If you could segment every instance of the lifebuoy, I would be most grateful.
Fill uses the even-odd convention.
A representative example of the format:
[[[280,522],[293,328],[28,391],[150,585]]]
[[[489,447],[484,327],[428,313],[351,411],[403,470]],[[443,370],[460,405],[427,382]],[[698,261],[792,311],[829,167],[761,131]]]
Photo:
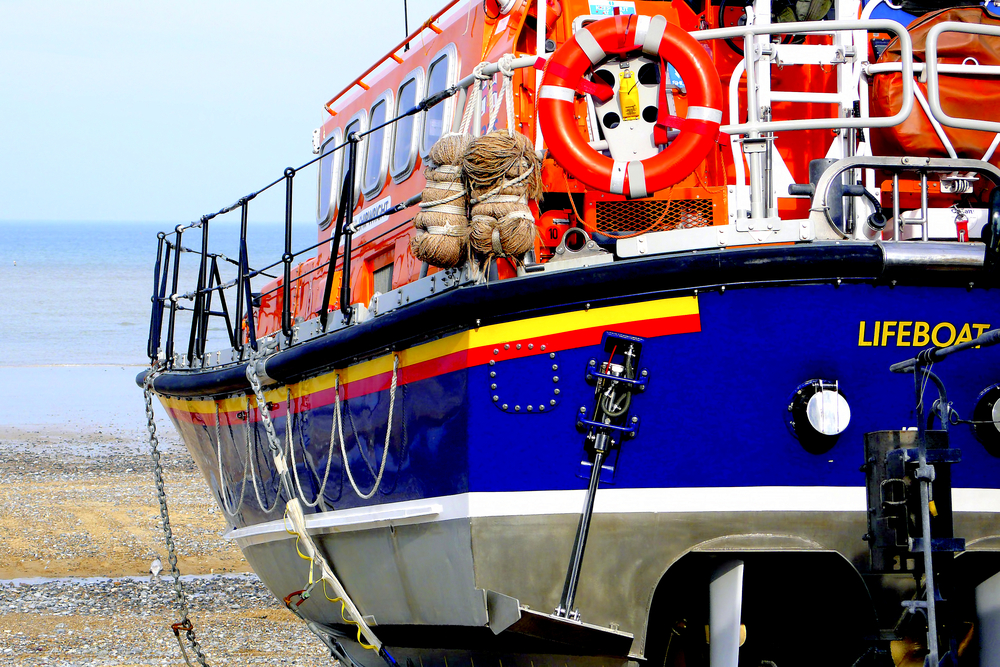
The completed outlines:
[[[702,46],[682,29],[668,22],[661,16],[620,15],[600,20],[580,29],[550,57],[538,98],[538,119],[546,144],[557,163],[586,185],[602,191],[627,195],[632,198],[643,197],[676,183],[692,172],[717,142],[722,116],[722,90],[717,71]],[[581,134],[575,117],[574,98],[585,74],[613,54],[620,55],[638,49],[650,56],[659,58],[673,65],[685,83],[688,100],[687,116],[680,125],[680,134],[667,148],[644,160],[615,160],[592,149]]]

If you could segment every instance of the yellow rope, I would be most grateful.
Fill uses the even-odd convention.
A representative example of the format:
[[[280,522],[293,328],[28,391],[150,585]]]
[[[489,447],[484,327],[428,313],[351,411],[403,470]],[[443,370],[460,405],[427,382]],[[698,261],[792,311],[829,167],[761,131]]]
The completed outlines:
[[[366,644],[363,639],[361,625],[355,621],[350,619],[346,616],[346,603],[341,597],[331,598],[327,592],[325,578],[321,578],[324,596],[330,602],[340,602],[341,606],[341,616],[345,623],[353,625],[357,628],[357,641],[363,648],[377,651],[377,648],[373,645]],[[295,548],[299,557],[309,562],[309,567],[308,582],[305,590],[308,591],[315,583],[313,567],[314,563],[314,559],[303,553],[299,548],[299,543],[301,536],[295,531],[290,529],[285,525],[286,532],[296,537],[295,544]],[[286,510],[283,520],[283,525],[288,515]]]

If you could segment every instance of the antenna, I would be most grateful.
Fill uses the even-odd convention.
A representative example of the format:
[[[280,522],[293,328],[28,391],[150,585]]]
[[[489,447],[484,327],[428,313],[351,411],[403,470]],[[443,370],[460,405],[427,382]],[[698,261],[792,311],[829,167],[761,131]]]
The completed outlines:
[[[405,36],[409,37],[408,23],[408,19],[407,0],[403,0],[404,10],[404,24]],[[404,51],[409,51],[409,41],[404,46]]]

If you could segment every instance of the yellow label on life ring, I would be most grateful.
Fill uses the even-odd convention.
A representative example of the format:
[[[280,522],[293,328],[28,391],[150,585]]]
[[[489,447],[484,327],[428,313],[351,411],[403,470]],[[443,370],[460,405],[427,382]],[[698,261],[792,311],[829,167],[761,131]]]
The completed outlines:
[[[623,120],[628,121],[638,120],[641,113],[639,95],[638,83],[636,78],[631,71],[626,69],[621,72],[621,78],[619,84],[619,99]]]

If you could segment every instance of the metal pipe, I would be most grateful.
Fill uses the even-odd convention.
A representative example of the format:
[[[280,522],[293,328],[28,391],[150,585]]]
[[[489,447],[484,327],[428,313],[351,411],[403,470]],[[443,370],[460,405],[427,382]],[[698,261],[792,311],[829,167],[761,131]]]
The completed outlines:
[[[189,364],[193,364],[195,358],[200,356],[199,349],[203,347],[198,339],[204,307],[204,293],[206,277],[208,249],[208,219],[206,215],[202,219],[201,230],[202,236],[200,260],[194,308],[190,327],[189,343],[187,355]]]
[[[547,0],[536,0],[536,58],[544,58],[546,53],[545,46],[547,35]],[[542,131],[536,113],[535,124],[536,130],[534,140],[534,147],[536,152],[541,151],[543,140]],[[542,77],[541,72],[535,71],[534,99],[537,107],[538,94],[540,90]],[[514,119],[508,119],[508,126],[513,129],[514,125]]]
[[[722,126],[721,131],[728,134],[746,134],[753,130],[760,132],[775,132],[789,130],[889,127],[900,124],[908,118],[913,108],[913,76],[912,43],[906,29],[896,22],[884,19],[863,21],[812,21],[790,24],[748,25],[744,27],[720,28],[691,32],[691,36],[700,41],[762,35],[785,34],[833,34],[839,31],[860,31],[891,33],[899,38],[902,68],[902,102],[900,110],[892,117],[847,119],[838,118],[777,121],[766,123],[753,122]],[[748,96],[752,89],[748,87]]]
[[[893,241],[900,241],[901,237],[900,203],[899,188],[899,174],[894,172],[893,175],[893,191],[892,195],[894,227],[893,228]]]
[[[344,233],[345,221],[348,209],[353,210],[352,202],[353,198],[354,170],[355,166],[353,159],[348,159],[341,190],[342,195],[336,223],[331,238],[330,258],[328,266],[328,271],[324,289],[324,296],[319,315],[322,330],[326,330],[333,283],[336,271],[336,262],[339,252],[340,242]],[[357,141],[356,133],[351,133],[345,143],[351,156]],[[345,195],[350,192],[350,199]]]
[[[922,241],[929,241],[929,223],[928,204],[927,181],[927,174],[925,170],[920,173],[921,179],[921,191],[920,195],[921,213],[920,221],[912,220],[913,223],[920,222],[922,229]]]
[[[994,65],[971,65],[938,63],[937,68],[938,73],[987,76],[1000,76],[1000,66]],[[901,62],[891,62],[889,63],[870,63],[863,67],[865,73],[869,75],[875,75],[889,73],[898,73],[902,71]],[[913,67],[913,74],[922,74],[926,68],[924,63],[914,62]]]
[[[916,368],[914,374],[916,396],[918,460],[916,475],[919,479],[922,534],[922,547],[925,582],[925,599],[928,628],[927,633],[928,653],[925,664],[936,667],[938,663],[938,646],[936,612],[936,591],[934,579],[932,540],[929,505],[930,497],[930,486],[934,478],[934,467],[927,465],[926,452],[926,429],[923,412],[922,381],[922,368]]]
[[[348,184],[348,197],[346,207],[346,218],[344,224],[344,254],[342,270],[341,295],[340,309],[345,321],[349,321],[351,313],[351,243],[353,235],[352,225],[353,221],[353,208],[352,203],[355,196],[355,178],[351,177]],[[353,134],[348,155],[350,163],[350,174],[356,173],[357,165],[357,138]]]
[[[284,172],[286,184],[285,210],[284,251],[282,258],[284,271],[283,277],[282,332],[289,342],[293,335],[291,312],[291,264],[294,258],[292,251],[292,219],[293,197],[293,179],[296,171],[292,168],[286,168]]]
[[[937,61],[938,39],[943,32],[953,32],[1000,37],[1000,26],[990,26],[979,24],[960,23],[948,21],[934,25],[929,31],[926,38],[926,52],[925,56],[926,66],[927,95],[929,104],[932,111],[932,116],[945,125],[958,128],[996,132],[1000,132],[1000,123],[986,120],[952,117],[945,113],[940,104],[939,80],[938,75],[941,68]]]
[[[555,611],[555,615],[567,618],[574,617],[573,608],[593,512],[595,499],[599,484],[605,449],[609,436],[605,433],[596,434],[595,455],[588,488],[575,539],[573,549],[559,606]]]
[[[159,346],[160,324],[163,306],[160,288],[161,257],[163,256],[165,235],[162,231],[157,234],[158,239],[156,261],[154,266],[153,289],[151,300],[150,331],[147,346],[147,355],[152,363],[156,361]]]
[[[891,365],[889,371],[897,373],[908,373],[913,371],[917,364],[928,363],[935,363],[941,361],[948,356],[954,353],[977,347],[988,347],[1000,343],[1000,329],[994,329],[981,334],[972,340],[942,348],[931,347],[920,352],[916,357]],[[939,388],[939,392],[944,390]]]
[[[179,275],[179,264],[182,242],[183,226],[178,225],[175,230],[174,263],[171,292],[171,308],[168,323],[167,344],[166,353],[168,365],[172,366],[173,362],[174,348],[174,336],[177,307],[177,294]]]
[[[247,271],[246,242],[247,222],[247,200],[241,200],[241,217],[240,236],[238,254],[239,259],[238,264],[236,307],[235,315],[236,333],[236,342],[234,346],[235,351],[242,356],[243,336],[242,320],[243,316],[244,282]],[[247,313],[252,313],[252,309],[248,309]]]

